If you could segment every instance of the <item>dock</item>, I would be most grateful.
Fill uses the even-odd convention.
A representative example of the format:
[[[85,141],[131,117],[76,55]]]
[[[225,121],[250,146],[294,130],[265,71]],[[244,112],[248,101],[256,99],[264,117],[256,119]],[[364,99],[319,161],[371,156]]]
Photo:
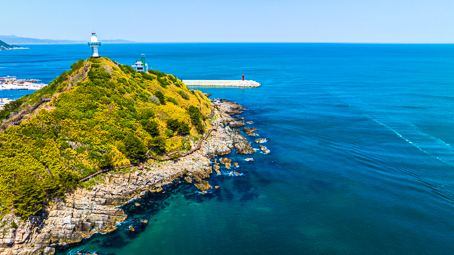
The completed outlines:
[[[183,83],[187,85],[188,86],[195,86],[214,87],[259,87],[262,85],[261,84],[255,81],[249,80],[183,80]]]

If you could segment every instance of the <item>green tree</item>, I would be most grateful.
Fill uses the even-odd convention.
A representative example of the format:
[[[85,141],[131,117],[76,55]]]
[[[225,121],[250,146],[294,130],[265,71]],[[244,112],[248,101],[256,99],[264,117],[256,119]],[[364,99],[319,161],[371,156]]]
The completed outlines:
[[[166,139],[162,137],[155,137],[149,141],[149,148],[154,152],[159,155],[161,155],[165,153],[166,151]]]
[[[198,132],[198,133],[203,134],[204,132],[204,127],[202,123],[202,118],[203,118],[202,114],[198,108],[193,106],[191,106],[188,108],[188,112],[189,114],[191,119],[191,123],[195,126]]]
[[[147,150],[146,146],[144,145],[142,141],[130,133],[126,137],[123,142],[124,144],[124,152],[123,152],[130,161],[134,164],[138,163],[144,160],[146,156]]]
[[[153,137],[159,136],[160,135],[159,131],[159,127],[157,123],[154,121],[150,121],[145,124],[144,129]]]
[[[154,95],[159,99],[161,104],[164,105],[166,104],[165,96],[164,95],[161,91],[157,91]]]
[[[26,219],[30,216],[34,215],[41,210],[42,210],[44,201],[46,197],[46,195],[41,188],[41,186],[35,178],[31,176],[21,174],[17,176],[16,182],[12,191],[13,196],[12,201],[14,206],[16,210],[15,213],[21,217],[22,219]]]

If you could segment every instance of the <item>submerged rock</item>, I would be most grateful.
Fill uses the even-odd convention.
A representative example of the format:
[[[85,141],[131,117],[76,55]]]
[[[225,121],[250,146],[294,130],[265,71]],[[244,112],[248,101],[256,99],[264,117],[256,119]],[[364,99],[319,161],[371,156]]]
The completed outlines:
[[[255,160],[252,158],[246,158],[245,160],[249,162],[253,162]]]

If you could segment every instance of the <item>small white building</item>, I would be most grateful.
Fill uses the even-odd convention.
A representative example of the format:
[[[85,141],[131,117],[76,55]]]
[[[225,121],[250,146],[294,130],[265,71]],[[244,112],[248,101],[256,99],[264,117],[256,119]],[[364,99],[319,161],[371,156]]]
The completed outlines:
[[[131,65],[132,68],[138,72],[148,72],[148,65],[145,61],[145,56],[146,55],[142,54],[142,58],[139,62],[138,60],[134,65]]]

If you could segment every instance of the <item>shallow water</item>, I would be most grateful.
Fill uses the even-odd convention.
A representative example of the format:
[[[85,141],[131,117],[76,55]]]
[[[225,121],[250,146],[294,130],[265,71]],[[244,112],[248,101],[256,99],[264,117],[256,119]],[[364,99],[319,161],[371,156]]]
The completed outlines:
[[[253,121],[259,135],[269,140],[265,145],[271,150],[271,154],[254,153],[255,162],[245,162],[245,156],[232,155],[244,177],[214,176],[208,182],[221,187],[210,195],[200,195],[192,185],[186,184],[172,188],[157,197],[149,197],[140,208],[127,207],[131,222],[124,223],[117,232],[105,235],[96,235],[82,244],[60,252],[65,255],[81,251],[95,251],[99,254],[396,254],[451,254],[454,248],[454,147],[454,45],[291,44],[149,44],[113,45],[105,44],[100,49],[101,54],[124,64],[132,64],[145,52],[152,68],[174,74],[181,79],[240,79],[242,74],[261,83],[262,87],[249,89],[227,88],[202,88],[214,98],[224,98],[235,101],[250,109],[241,115]],[[87,45],[55,45],[51,46],[31,46],[29,50],[0,52],[0,76],[15,75],[21,78],[37,78],[48,82],[69,67],[71,63],[91,53]],[[126,229],[134,218],[149,220],[149,224],[132,233]]]

